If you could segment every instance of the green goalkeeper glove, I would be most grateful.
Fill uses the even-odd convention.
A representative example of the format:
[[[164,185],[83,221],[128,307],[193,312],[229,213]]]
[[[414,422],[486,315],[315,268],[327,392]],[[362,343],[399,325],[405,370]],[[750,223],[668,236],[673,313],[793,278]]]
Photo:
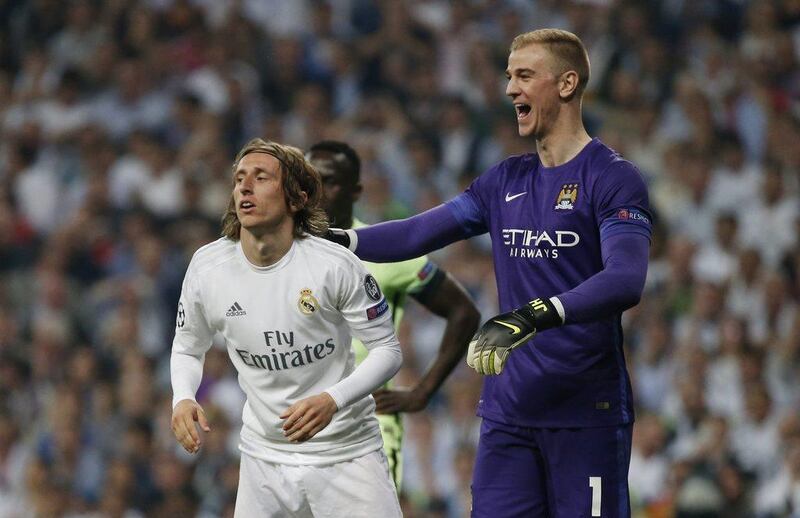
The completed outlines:
[[[495,375],[501,373],[511,351],[533,338],[536,332],[562,325],[562,319],[552,302],[548,299],[535,299],[526,305],[509,312],[501,314],[487,321],[474,336],[469,345],[467,356],[467,364],[481,375]]]

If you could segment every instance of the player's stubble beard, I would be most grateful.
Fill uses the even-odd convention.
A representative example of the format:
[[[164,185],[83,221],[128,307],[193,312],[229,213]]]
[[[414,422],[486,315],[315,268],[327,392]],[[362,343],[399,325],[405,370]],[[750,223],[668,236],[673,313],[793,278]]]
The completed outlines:
[[[294,217],[288,205],[284,213],[271,217],[265,214],[251,214],[243,215],[245,220],[256,219],[256,221],[245,225],[242,215],[237,213],[237,218],[241,226],[241,232],[247,232],[254,238],[259,241],[266,237],[273,235],[278,236],[284,229],[284,225],[288,226],[288,231],[291,235],[294,223]]]
[[[554,106],[544,103],[531,104],[531,111],[528,116],[529,120],[522,124],[518,120],[518,132],[521,137],[530,138],[538,142],[542,142],[550,136],[559,116],[560,110],[560,103],[556,102]]]

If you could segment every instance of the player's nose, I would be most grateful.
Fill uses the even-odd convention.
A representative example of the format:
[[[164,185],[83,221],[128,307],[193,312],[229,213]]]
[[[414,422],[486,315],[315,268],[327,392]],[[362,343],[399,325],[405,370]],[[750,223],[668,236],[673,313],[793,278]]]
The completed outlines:
[[[513,79],[509,79],[507,83],[506,91],[506,95],[513,99],[521,93],[516,83]]]
[[[253,179],[249,177],[245,176],[238,185],[239,192],[244,193],[251,193],[253,185]]]

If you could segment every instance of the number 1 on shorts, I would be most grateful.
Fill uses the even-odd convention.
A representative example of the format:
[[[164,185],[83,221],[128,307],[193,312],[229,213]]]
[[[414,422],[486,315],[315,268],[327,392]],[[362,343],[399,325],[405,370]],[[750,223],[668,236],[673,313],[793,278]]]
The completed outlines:
[[[589,486],[592,491],[592,498],[591,517],[601,517],[601,504],[602,494],[601,477],[589,477]]]

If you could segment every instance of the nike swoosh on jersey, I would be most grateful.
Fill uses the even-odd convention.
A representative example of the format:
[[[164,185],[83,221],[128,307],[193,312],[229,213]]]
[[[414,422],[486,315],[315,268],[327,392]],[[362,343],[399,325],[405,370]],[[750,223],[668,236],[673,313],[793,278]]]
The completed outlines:
[[[520,328],[512,324],[507,323],[499,320],[495,320],[494,322],[501,325],[506,327],[512,330],[512,334],[518,334],[521,330]]]
[[[506,194],[505,199],[506,202],[509,202],[517,198],[526,194],[527,194],[527,191],[524,192],[512,195],[509,193]]]

